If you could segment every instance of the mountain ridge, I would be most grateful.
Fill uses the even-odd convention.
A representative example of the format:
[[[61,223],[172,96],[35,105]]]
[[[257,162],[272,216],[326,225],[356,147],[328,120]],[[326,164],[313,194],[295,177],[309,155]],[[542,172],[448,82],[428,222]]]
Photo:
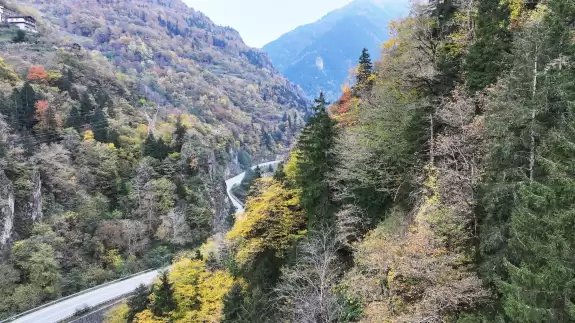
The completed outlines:
[[[262,47],[269,55],[275,67],[291,81],[301,86],[310,98],[316,97],[320,90],[324,91],[330,100],[335,100],[339,95],[340,89],[349,74],[349,69],[355,66],[358,57],[363,47],[367,47],[376,59],[379,55],[379,46],[388,39],[387,26],[391,17],[397,17],[407,11],[402,6],[389,4],[385,1],[369,0],[357,0],[347,5],[330,12],[317,21],[312,23],[300,26]],[[306,53],[320,53],[324,53],[315,57],[308,57],[304,64]],[[314,62],[321,59],[324,63],[323,68]],[[325,64],[326,60],[333,63]],[[328,41],[321,41],[324,37]]]

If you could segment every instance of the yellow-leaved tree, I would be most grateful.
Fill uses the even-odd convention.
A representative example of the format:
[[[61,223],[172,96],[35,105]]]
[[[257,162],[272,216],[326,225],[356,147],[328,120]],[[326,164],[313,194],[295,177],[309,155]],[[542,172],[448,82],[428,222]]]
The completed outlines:
[[[169,279],[174,287],[173,297],[176,304],[176,310],[169,313],[169,317],[156,318],[150,309],[146,310],[136,315],[136,322],[141,323],[178,322],[220,322],[222,318],[223,302],[223,298],[230,290],[234,283],[233,277],[225,270],[211,270],[206,267],[206,262],[199,260],[183,259],[175,264],[169,275]]]
[[[260,193],[248,199],[245,213],[239,217],[233,229],[226,235],[236,249],[236,260],[240,265],[244,265],[251,261],[260,253],[271,250],[281,254],[289,249],[294,243],[306,234],[306,213],[300,205],[300,194],[298,190],[286,187],[287,185],[269,178],[258,179],[254,184]]]

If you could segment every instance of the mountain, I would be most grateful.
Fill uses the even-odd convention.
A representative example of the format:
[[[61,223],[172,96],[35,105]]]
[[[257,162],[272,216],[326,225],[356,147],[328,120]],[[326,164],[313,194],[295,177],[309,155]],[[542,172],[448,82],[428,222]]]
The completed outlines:
[[[87,1],[81,0],[19,0],[15,2],[0,2],[12,11],[32,16],[37,20],[38,34],[25,33],[7,26],[0,28],[0,247],[0,320],[57,298],[136,272],[165,265],[179,252],[197,247],[214,233],[225,232],[230,223],[231,206],[225,194],[224,179],[259,160],[273,159],[285,152],[302,126],[308,103],[304,93],[275,70],[264,51],[247,47],[235,30],[216,25],[207,17],[176,0]]]
[[[341,88],[349,75],[349,69],[355,67],[362,49],[366,47],[375,58],[379,56],[379,46],[390,37],[386,27],[392,19],[399,17],[407,12],[406,6],[398,4],[389,4],[376,0],[356,0],[345,7],[332,11],[318,21],[307,25],[301,26],[262,47],[270,56],[275,67],[291,81],[301,86],[310,98],[316,97],[320,90],[324,91],[329,99],[333,101],[339,96]]]

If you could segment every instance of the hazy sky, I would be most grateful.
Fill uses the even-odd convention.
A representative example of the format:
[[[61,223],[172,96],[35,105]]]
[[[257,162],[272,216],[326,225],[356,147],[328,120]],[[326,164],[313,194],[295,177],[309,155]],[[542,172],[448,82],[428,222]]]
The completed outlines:
[[[351,2],[350,0],[183,0],[191,7],[204,13],[217,24],[229,26],[239,31],[246,44],[253,47],[261,47],[271,41],[276,39],[283,34],[301,25],[316,21],[332,10],[342,7]]]

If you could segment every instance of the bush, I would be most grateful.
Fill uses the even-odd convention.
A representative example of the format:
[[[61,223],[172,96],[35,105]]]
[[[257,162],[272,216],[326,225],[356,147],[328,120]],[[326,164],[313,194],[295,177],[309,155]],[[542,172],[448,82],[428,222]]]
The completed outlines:
[[[16,43],[25,42],[27,39],[25,31],[18,29],[16,32],[16,34],[12,39],[13,42]]]

